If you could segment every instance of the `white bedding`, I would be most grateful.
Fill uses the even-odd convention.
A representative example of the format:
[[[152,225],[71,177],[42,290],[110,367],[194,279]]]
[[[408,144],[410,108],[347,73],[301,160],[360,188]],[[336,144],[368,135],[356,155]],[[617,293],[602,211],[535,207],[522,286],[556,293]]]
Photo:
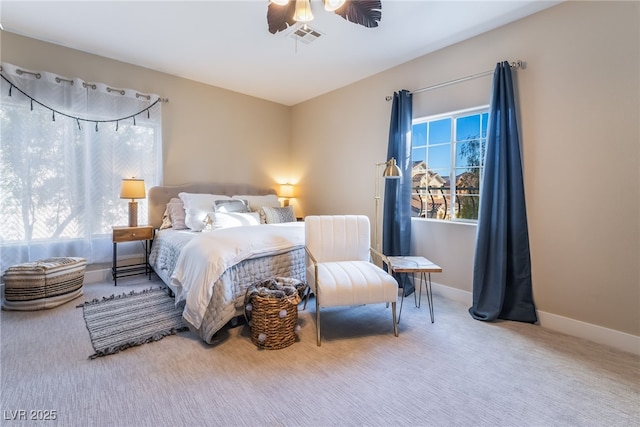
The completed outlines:
[[[276,254],[304,247],[304,223],[293,222],[289,223],[227,228],[197,234],[182,248],[171,277],[171,285],[176,291],[176,304],[186,301],[183,316],[193,327],[200,328],[214,290],[214,285],[227,269],[243,260]]]

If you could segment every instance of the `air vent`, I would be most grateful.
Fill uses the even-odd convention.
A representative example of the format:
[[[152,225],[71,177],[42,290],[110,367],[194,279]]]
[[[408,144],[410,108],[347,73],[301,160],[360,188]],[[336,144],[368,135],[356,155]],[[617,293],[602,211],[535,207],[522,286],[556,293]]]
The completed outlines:
[[[305,44],[309,44],[317,39],[323,35],[322,33],[312,28],[308,25],[301,24],[297,24],[293,29],[289,36],[290,37]]]

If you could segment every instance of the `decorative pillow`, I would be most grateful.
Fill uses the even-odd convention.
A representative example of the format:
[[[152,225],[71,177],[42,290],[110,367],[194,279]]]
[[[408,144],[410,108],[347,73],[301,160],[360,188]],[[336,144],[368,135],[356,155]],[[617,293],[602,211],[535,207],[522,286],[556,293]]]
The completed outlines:
[[[169,210],[167,205],[162,218],[162,223],[160,227],[158,228],[161,230],[165,229],[172,228],[172,224],[169,215]]]
[[[184,204],[185,216],[185,223],[188,228],[195,231],[201,231],[205,226],[205,220],[209,211],[210,213],[214,206],[215,200],[228,199],[230,198],[224,195],[202,194],[181,192],[178,195]]]
[[[227,200],[216,200],[214,204],[214,208],[215,212],[227,212],[225,213],[234,212],[243,213],[250,212],[247,201],[240,199],[231,199]]]
[[[256,212],[210,212],[208,214],[208,218],[211,222],[211,228],[213,229],[228,228],[230,227],[260,225],[260,215]]]
[[[296,220],[292,206],[288,206],[284,207],[262,207],[260,212],[261,223],[272,224],[290,222],[295,222]]]
[[[185,212],[183,202],[178,198],[172,198],[166,206],[166,210],[168,221],[170,225],[173,229],[180,230],[186,229],[188,228],[185,223]],[[165,224],[164,217],[163,219],[163,227]]]
[[[279,207],[282,205],[278,199],[277,195],[273,194],[269,195],[236,195],[232,196],[232,199],[241,199],[247,201],[249,207],[251,211],[255,212],[259,212],[261,208],[265,206],[270,207]]]

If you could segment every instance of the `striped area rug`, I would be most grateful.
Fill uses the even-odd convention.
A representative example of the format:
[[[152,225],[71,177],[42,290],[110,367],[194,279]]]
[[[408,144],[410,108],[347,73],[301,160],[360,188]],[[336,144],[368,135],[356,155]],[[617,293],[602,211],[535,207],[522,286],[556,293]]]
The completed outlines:
[[[165,337],[188,329],[182,319],[182,309],[175,307],[174,299],[168,296],[164,288],[153,288],[137,293],[107,296],[101,300],[93,300],[77,306],[83,308],[83,314],[95,353],[88,358],[92,359],[119,352],[127,348],[159,340]]]

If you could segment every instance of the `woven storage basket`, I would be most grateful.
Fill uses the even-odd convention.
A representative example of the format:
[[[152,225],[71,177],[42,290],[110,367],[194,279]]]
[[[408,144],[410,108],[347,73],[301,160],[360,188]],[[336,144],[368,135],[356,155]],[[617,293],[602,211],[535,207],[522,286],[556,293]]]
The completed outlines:
[[[296,329],[298,317],[297,312],[297,306],[301,300],[301,296],[306,288],[306,284],[294,278],[277,277],[261,281],[249,287],[245,295],[245,316],[251,328],[251,335],[252,341],[258,348],[271,349],[279,349],[289,346],[295,342],[297,337]]]

